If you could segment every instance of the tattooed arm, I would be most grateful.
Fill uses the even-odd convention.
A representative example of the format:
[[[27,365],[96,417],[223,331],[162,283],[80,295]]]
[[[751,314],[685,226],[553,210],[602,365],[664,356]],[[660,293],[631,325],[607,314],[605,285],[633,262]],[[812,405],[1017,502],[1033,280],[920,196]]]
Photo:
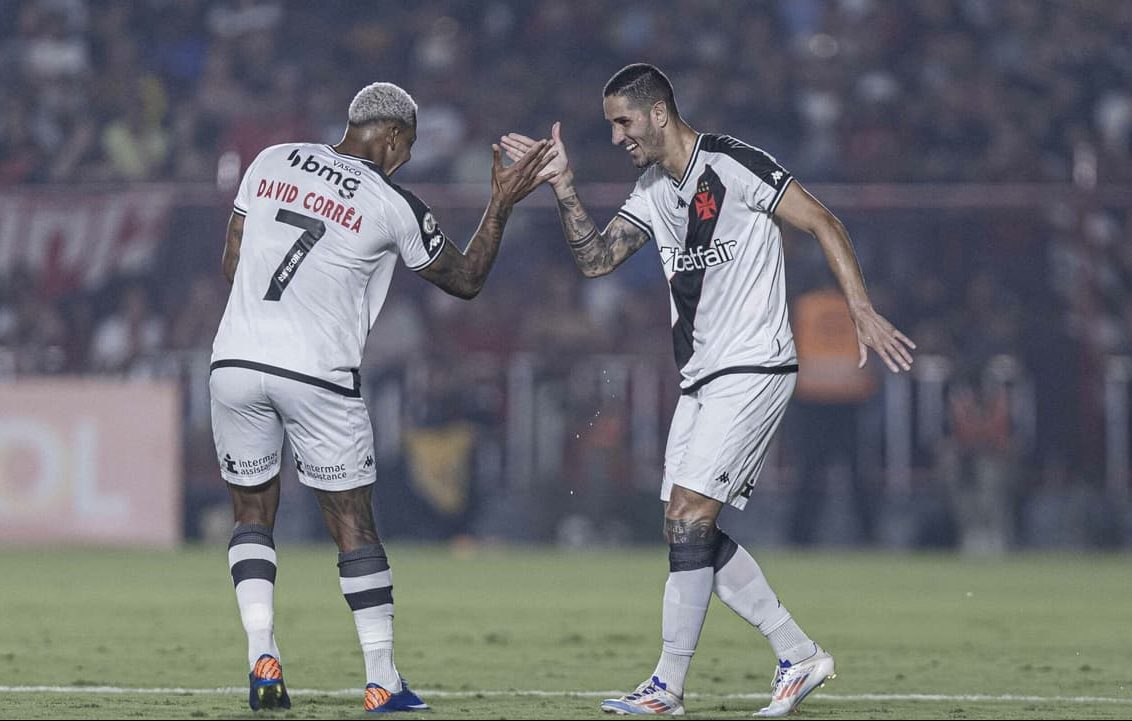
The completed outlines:
[[[222,258],[222,272],[227,281],[231,284],[234,280],[234,276],[239,259],[245,220],[244,216],[234,212],[230,216]]]
[[[555,122],[551,132],[556,157],[548,163],[543,171],[554,191],[565,237],[578,267],[588,278],[608,274],[648,241],[648,233],[622,218],[616,217],[600,232],[581,203],[575,188],[573,172],[570,168],[560,130],[560,123]],[[513,160],[518,160],[534,146],[535,140],[518,133],[509,133],[501,138],[501,145]]]
[[[428,267],[420,271],[419,275],[448,293],[462,299],[472,299],[480,292],[493,265],[500,246],[504,228],[511,213],[511,206],[498,203],[494,199],[489,202],[479,227],[462,253],[450,240],[445,239],[440,256]]]
[[[565,180],[555,187],[558,209],[565,237],[577,265],[586,277],[595,277],[608,274],[644,245],[649,239],[645,232],[620,216],[615,217],[600,233],[581,202],[571,180],[568,184]]]

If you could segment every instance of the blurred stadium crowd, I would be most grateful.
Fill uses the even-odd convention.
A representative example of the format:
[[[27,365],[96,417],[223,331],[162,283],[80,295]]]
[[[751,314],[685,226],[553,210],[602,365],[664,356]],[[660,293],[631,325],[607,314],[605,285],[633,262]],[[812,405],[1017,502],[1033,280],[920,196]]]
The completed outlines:
[[[228,292],[217,269],[233,172],[269,144],[299,140],[335,142],[341,137],[346,105],[359,87],[380,78],[405,86],[420,104],[418,144],[398,179],[402,183],[487,183],[491,142],[508,129],[541,135],[559,118],[580,179],[629,184],[635,173],[620,153],[610,151],[599,91],[610,74],[630,61],[651,61],[671,74],[682,113],[699,130],[726,132],[765,148],[806,183],[1057,183],[1087,198],[1095,187],[1132,182],[1132,3],[1028,0],[789,0],[758,2],[689,0],[610,4],[601,0],[460,3],[233,0],[10,0],[0,3],[0,192],[162,182],[224,187],[216,208],[174,208],[161,270],[64,293],[20,271],[0,279],[0,375],[73,374],[160,375],[177,353],[208,349]],[[1096,441],[1103,357],[1132,352],[1132,212],[1068,197],[1037,212],[986,205],[929,212],[838,209],[854,237],[877,305],[920,344],[922,355],[946,358],[955,377],[977,387],[991,366],[1036,388],[1036,428],[1008,431],[1017,454],[1029,454],[1032,483],[1096,483],[1101,472]],[[450,360],[480,352],[505,356],[527,350],[558,360],[619,352],[669,358],[665,283],[647,250],[613,277],[583,284],[560,245],[554,211],[544,207],[523,217],[509,236],[551,238],[507,243],[485,294],[468,305],[453,301],[417,283],[397,281],[367,360],[376,371],[421,355]],[[792,295],[823,284],[823,261],[815,242],[788,243]],[[428,197],[452,239],[462,242],[479,218]],[[1003,433],[993,429],[969,442],[987,448]],[[202,440],[201,475],[208,470],[208,443]],[[466,384],[437,382],[432,394]]]
[[[702,128],[728,128],[775,150],[800,177],[816,181],[1069,181],[1075,150],[1088,145],[1097,155],[1101,177],[1132,181],[1132,51],[1126,41],[1132,28],[1128,3],[985,0],[723,2],[719,0],[610,4],[598,0],[513,2],[320,2],[160,0],[89,2],[85,0],[18,0],[0,4],[0,42],[5,100],[0,136],[0,184],[160,179],[207,180],[215,176],[218,154],[233,147],[247,158],[266,143],[303,138],[338,140],[345,106],[359,87],[378,77],[395,79],[414,93],[421,106],[421,145],[408,172],[421,179],[482,181],[483,146],[507,128],[535,131],[559,117],[572,137],[591,139],[607,135],[597,104],[603,81],[626,61],[646,58],[671,72],[683,113]],[[573,156],[586,176],[625,177],[620,158],[587,141]]]

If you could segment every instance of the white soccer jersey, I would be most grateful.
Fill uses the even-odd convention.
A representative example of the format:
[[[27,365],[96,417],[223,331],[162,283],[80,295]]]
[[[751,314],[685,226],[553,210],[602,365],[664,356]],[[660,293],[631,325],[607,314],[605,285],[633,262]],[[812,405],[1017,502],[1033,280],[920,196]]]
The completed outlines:
[[[732,373],[784,373],[797,371],[797,359],[788,317],[780,226],[773,213],[792,178],[769,154],[724,135],[700,134],[681,180],[674,180],[656,163],[644,172],[618,214],[655,238],[670,287],[674,346],[683,392],[690,392],[719,376]]]
[[[394,185],[371,161],[338,153],[328,145],[296,143],[273,146],[261,152],[243,175],[233,211],[246,217],[234,283],[213,347],[212,367],[246,367],[310,383],[347,395],[359,396],[357,372],[370,326],[383,305],[398,256],[411,269],[418,272],[439,257],[446,240],[428,208],[412,194]]]

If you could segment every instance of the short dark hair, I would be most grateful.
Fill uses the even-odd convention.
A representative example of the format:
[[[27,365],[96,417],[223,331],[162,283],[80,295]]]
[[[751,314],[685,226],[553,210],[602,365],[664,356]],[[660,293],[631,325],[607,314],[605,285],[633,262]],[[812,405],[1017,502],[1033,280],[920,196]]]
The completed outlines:
[[[679,114],[674,97],[673,87],[667,76],[654,65],[643,63],[635,63],[626,66],[613,75],[606,84],[603,93],[603,98],[615,95],[628,97],[637,105],[649,108],[658,101],[664,101],[670,113],[679,118]]]

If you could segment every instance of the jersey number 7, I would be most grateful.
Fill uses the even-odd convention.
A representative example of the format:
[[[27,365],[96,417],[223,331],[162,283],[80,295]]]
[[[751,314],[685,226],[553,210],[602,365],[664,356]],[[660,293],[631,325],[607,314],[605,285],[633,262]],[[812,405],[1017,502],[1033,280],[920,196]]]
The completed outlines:
[[[283,292],[294,277],[300,265],[306,258],[314,246],[326,232],[326,225],[319,219],[281,208],[275,217],[276,221],[299,228],[304,231],[290,249],[274,273],[264,299],[268,301],[279,301]]]

